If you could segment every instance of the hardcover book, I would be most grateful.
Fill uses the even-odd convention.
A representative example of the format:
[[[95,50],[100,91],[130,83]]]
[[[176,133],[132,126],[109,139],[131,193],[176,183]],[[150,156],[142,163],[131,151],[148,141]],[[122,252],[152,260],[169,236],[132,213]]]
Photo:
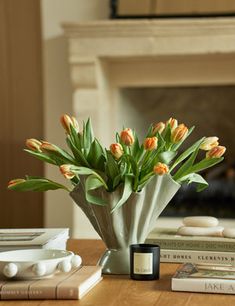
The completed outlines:
[[[160,262],[175,263],[185,263],[189,262],[198,263],[203,263],[224,264],[235,264],[235,252],[219,252],[203,251],[177,250],[173,250],[161,249],[160,252]]]
[[[185,236],[177,235],[177,228],[156,228],[150,233],[145,242],[147,243],[159,245],[161,249],[174,250],[188,250],[203,251],[226,252],[235,252],[235,239],[229,238],[219,237]]]
[[[231,294],[235,294],[235,267],[229,266],[203,265],[199,265],[188,263],[186,263],[179,268],[176,272],[172,279],[171,283],[173,291],[180,291],[199,292],[216,293]]]
[[[0,251],[4,251],[22,249],[31,249],[35,248],[40,249],[57,249],[66,250],[66,243],[69,237],[69,228],[38,228],[36,229],[0,229]]]
[[[80,299],[88,292],[102,279],[101,274],[101,266],[83,266],[79,268],[68,273],[59,273],[50,278],[46,278],[37,280],[0,280],[0,300],[8,300],[49,299]]]

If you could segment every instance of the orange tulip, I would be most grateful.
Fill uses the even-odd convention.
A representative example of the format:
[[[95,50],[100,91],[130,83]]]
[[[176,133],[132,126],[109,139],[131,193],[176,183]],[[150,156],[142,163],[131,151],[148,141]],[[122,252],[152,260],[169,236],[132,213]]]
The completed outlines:
[[[158,138],[156,137],[149,137],[151,138],[146,138],[144,142],[144,146],[145,150],[151,151],[157,148],[158,140]]]
[[[75,173],[71,170],[71,165],[67,164],[62,165],[60,166],[60,170],[63,175],[66,179],[73,179],[71,178],[75,177]]]
[[[218,146],[219,144],[218,139],[220,138],[213,136],[215,137],[209,137],[205,138],[205,140],[201,143],[200,148],[202,150],[208,151],[214,147]]]
[[[152,134],[154,135],[158,132],[160,134],[164,131],[165,127],[165,123],[161,122],[157,123],[153,126],[152,130]]]
[[[163,163],[159,162],[154,166],[153,172],[154,170],[154,173],[159,175],[163,175],[169,172],[169,169],[167,165]]]
[[[110,150],[112,154],[116,159],[120,159],[120,158],[123,154],[124,153],[123,148],[121,145],[122,144],[116,143],[110,145]]]
[[[170,117],[172,118],[169,118],[166,122],[166,126],[169,124],[172,131],[178,126],[178,123],[177,119]]]
[[[132,130],[129,128],[127,128],[123,130],[120,134],[121,141],[125,144],[125,145],[130,146],[134,143],[134,136]]]
[[[219,158],[225,153],[226,149],[226,147],[222,146],[217,146],[215,147],[214,147],[206,153],[206,158]]]
[[[26,145],[30,150],[38,152],[42,152],[41,151],[40,147],[42,144],[39,140],[32,138],[31,139],[27,139],[25,145],[26,143]]]
[[[179,126],[174,129],[171,136],[171,140],[173,143],[177,143],[184,139],[186,136],[188,132],[188,128],[183,124],[180,124]]]
[[[40,147],[40,149],[44,152],[58,152],[57,148],[52,144],[46,141],[42,141],[42,143]]]
[[[74,126],[73,127],[78,133],[79,129],[79,125],[75,117],[70,117],[69,115],[65,114],[61,117],[61,119],[60,120],[62,125],[68,134],[69,132],[70,134],[70,126]]]
[[[9,188],[10,188],[18,184],[20,184],[26,181],[25,179],[14,179],[10,181],[9,180],[8,187]]]

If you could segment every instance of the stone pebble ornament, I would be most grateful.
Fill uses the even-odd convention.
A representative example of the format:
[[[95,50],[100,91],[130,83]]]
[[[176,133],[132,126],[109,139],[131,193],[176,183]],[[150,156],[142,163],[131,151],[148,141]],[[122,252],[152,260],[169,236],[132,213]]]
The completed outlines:
[[[235,238],[235,228],[225,228],[221,226],[219,226],[219,221],[217,218],[209,216],[192,216],[188,217],[183,218],[183,226],[179,227],[177,231],[177,235],[186,236],[203,236],[216,237]]]
[[[235,228],[225,228],[223,232],[223,236],[227,238],[235,238]]]
[[[179,228],[177,232],[178,235],[187,236],[211,236],[222,237],[224,228],[220,226],[216,227],[193,227],[183,226]]]
[[[219,223],[219,221],[217,218],[209,216],[193,216],[191,217],[186,217],[183,219],[183,223],[185,226],[192,227],[217,227]]]

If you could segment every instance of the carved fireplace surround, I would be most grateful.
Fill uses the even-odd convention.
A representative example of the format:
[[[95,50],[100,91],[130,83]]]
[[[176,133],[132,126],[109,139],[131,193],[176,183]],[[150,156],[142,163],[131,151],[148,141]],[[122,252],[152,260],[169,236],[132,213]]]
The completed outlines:
[[[63,25],[69,44],[69,61],[71,68],[71,78],[73,86],[73,105],[74,113],[79,120],[84,120],[91,116],[96,135],[107,146],[112,140],[113,132],[121,128],[122,119],[121,102],[121,92],[123,88],[171,86],[235,85],[235,18],[205,18],[203,19],[133,20],[113,20],[79,23],[67,23]],[[80,211],[76,210],[74,221],[74,232],[76,236],[77,227],[83,217]],[[82,237],[84,233],[90,231],[88,223],[84,228],[79,230],[78,236]],[[95,236],[91,231],[90,238]]]

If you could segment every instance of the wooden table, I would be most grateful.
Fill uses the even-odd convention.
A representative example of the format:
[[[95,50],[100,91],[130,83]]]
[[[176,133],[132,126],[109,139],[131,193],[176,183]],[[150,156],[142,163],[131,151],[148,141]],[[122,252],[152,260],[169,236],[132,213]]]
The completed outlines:
[[[178,265],[176,264],[161,264],[161,279],[157,281],[134,281],[129,278],[129,276],[109,276],[105,275],[103,280],[85,296],[80,301],[68,300],[58,300],[18,301],[4,301],[0,302],[0,306],[4,305],[11,306],[47,306],[66,306],[78,305],[85,306],[142,306],[196,306],[235,306],[235,296],[230,295],[174,292],[171,291],[170,280]],[[94,265],[102,253],[105,249],[103,242],[99,240],[70,240],[67,248],[82,256],[84,264]]]

